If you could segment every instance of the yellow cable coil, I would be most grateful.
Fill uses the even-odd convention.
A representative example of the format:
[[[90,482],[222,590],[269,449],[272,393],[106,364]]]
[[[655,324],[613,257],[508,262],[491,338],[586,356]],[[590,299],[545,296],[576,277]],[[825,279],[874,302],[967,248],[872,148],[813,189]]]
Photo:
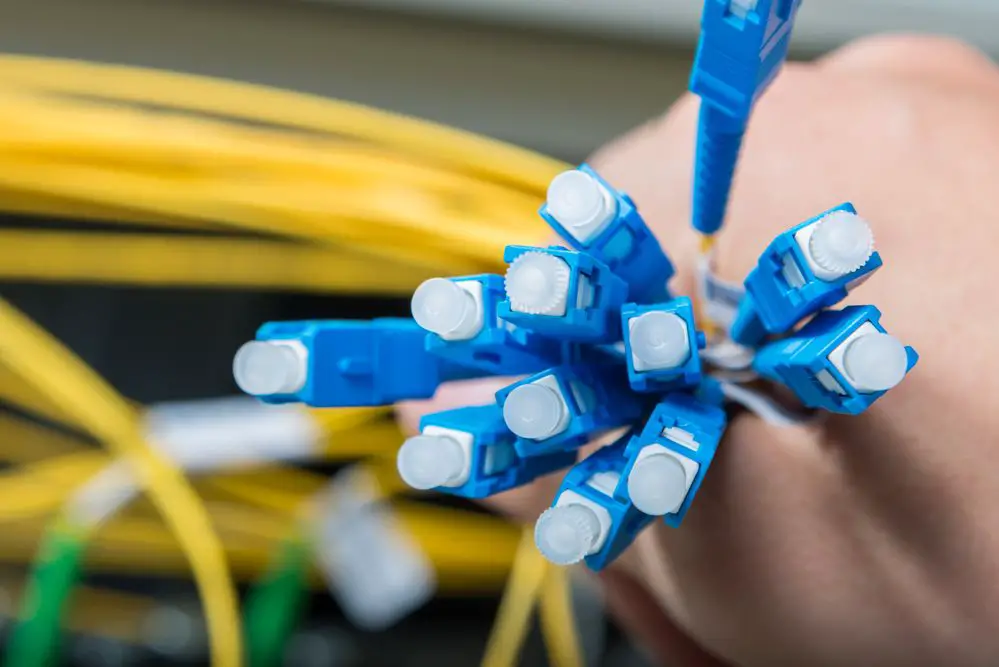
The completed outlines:
[[[242,663],[242,642],[236,596],[222,546],[214,531],[207,513],[183,476],[166,460],[143,442],[133,409],[105,382],[70,352],[6,302],[0,301],[0,361],[49,397],[118,456],[128,462],[175,535],[189,561],[204,607],[211,640],[212,664],[218,667],[236,667]]]
[[[535,214],[549,180],[568,165],[496,141],[361,106],[251,85],[157,71],[6,55],[0,61],[0,210],[189,230],[234,231],[263,235],[258,239],[38,231],[0,231],[0,279],[286,288],[321,291],[403,294],[429,275],[496,270],[506,243],[539,244],[549,235]],[[222,548],[204,511],[180,474],[141,442],[134,409],[14,309],[0,302],[0,360],[34,386],[19,388],[0,372],[0,398],[12,398],[41,414],[84,427],[133,465],[185,551],[202,594],[212,638],[213,665],[239,665],[239,628]],[[526,531],[485,664],[512,665],[537,595],[544,591],[541,620],[555,665],[576,665],[580,658],[571,626],[565,573],[545,566]],[[23,498],[11,508],[28,514],[44,507],[44,498],[24,485],[34,479],[81,481],[106,462],[72,454],[4,481],[4,492],[22,483]],[[466,537],[476,524],[403,506],[399,509],[415,531],[425,534],[436,559],[461,564],[469,556],[446,531],[459,523]],[[280,511],[301,503],[301,491],[267,490],[234,476],[206,482],[250,505]],[[234,566],[250,557],[232,531],[252,539],[246,506],[211,506],[226,530]],[[496,525],[464,544],[487,544],[495,566],[510,561],[512,549],[495,548]],[[152,528],[127,518],[125,534],[154,541]]]

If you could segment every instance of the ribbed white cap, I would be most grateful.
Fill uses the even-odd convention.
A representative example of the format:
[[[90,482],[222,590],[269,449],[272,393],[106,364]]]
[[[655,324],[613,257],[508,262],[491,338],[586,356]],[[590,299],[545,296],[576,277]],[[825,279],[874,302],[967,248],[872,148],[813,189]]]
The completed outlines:
[[[594,511],[582,504],[566,504],[547,509],[538,519],[535,529],[535,541],[539,550],[546,559],[558,565],[571,565],[584,559],[590,552],[597,541],[600,531],[600,522]]]
[[[874,251],[874,239],[870,224],[855,214],[844,211],[836,211],[825,217],[816,224],[808,243],[807,251],[815,265],[825,274],[818,277],[825,279],[835,279],[849,274],[861,268],[870,258]]]
[[[508,268],[505,279],[505,288],[512,310],[530,314],[557,316],[563,315],[566,310],[570,272],[568,265],[560,258],[538,251],[529,251],[516,258]]]

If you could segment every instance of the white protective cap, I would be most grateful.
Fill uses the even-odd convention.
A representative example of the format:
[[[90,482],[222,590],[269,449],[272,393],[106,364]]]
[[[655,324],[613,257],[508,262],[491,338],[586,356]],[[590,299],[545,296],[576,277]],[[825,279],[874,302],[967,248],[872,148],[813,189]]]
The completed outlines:
[[[871,393],[889,390],[901,382],[907,373],[908,361],[908,354],[903,344],[895,338],[887,334],[878,332],[862,335],[850,342],[844,351],[843,364],[845,373],[855,389],[860,392]]]
[[[827,280],[834,280],[854,272],[866,264],[874,252],[874,238],[870,225],[857,215],[846,211],[835,211],[817,222],[808,243],[807,251],[814,265],[818,277]]]
[[[535,383],[522,385],[514,389],[507,397],[503,406],[503,417],[508,428],[517,436],[533,440],[542,440],[555,436],[564,429],[566,410],[565,404],[556,391],[547,386]]]
[[[595,178],[584,172],[576,170],[570,170],[557,175],[550,183],[547,193],[547,205],[549,213],[562,225],[575,236],[585,238],[591,232],[605,225],[616,213],[616,206],[614,201],[606,190]]]
[[[661,516],[674,511],[682,504],[687,492],[686,472],[682,464],[675,458],[665,453],[656,453],[642,458],[636,462],[628,478],[628,491],[630,499],[637,509],[646,514],[654,516]]]
[[[529,314],[561,316],[566,312],[570,274],[569,266],[562,259],[543,252],[529,251],[516,258],[508,268],[505,279],[505,288],[512,310]]]
[[[415,291],[411,300],[411,311],[414,319],[420,327],[430,332],[453,339],[466,339],[474,337],[482,328],[482,319],[479,306],[474,297],[453,281],[443,278],[432,278],[422,283]]]
[[[538,519],[535,529],[535,541],[539,550],[546,559],[558,565],[571,565],[580,561],[590,554],[597,542],[601,531],[599,519],[594,511],[585,505],[576,503],[557,506],[548,509]]]
[[[680,366],[690,357],[690,345],[687,326],[685,320],[674,313],[659,311],[651,311],[629,321],[629,339],[635,370],[639,371],[656,369],[673,368]]]
[[[442,435],[419,435],[407,439],[397,453],[397,467],[401,478],[410,487],[420,490],[427,490],[443,486],[463,477],[469,463],[461,445],[455,439]]]
[[[304,348],[292,344],[264,341],[249,341],[236,352],[233,363],[233,372],[235,381],[238,387],[247,394],[258,396],[289,394],[303,388],[307,378],[307,354]]]

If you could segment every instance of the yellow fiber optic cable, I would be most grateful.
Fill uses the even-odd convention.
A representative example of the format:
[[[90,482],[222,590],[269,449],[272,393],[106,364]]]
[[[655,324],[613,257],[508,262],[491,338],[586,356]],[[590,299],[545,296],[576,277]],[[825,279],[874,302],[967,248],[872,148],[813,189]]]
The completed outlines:
[[[435,157],[435,161],[451,163],[478,173],[534,191],[565,168],[562,163],[507,144],[443,126],[353,104],[333,101],[314,96],[249,84],[155,70],[22,56],[0,56],[0,80],[47,91],[105,97],[172,108],[181,108],[229,117],[358,138],[375,143],[397,146],[409,152]]]
[[[238,475],[227,476],[204,480],[201,485],[234,492],[231,496],[248,503],[244,506],[227,502],[209,501],[213,522],[231,539],[233,535],[263,536],[269,541],[280,539],[284,534],[288,521],[304,511],[310,500],[328,484],[328,477],[295,469],[270,467],[255,471],[241,481]],[[458,510],[397,501],[393,509],[403,526],[414,535],[438,567],[446,569],[461,568],[471,559],[488,568],[506,568],[513,558],[517,531],[501,519]],[[75,487],[99,472],[106,464],[106,457],[99,453],[84,451],[31,465],[0,476],[0,520],[8,522],[43,517],[64,506]],[[143,519],[143,510],[134,507],[119,514],[114,522],[118,529],[127,532],[126,526],[143,524],[128,522]]]
[[[182,476],[161,456],[149,449],[142,440],[131,407],[77,358],[10,305],[0,300],[0,363],[6,364],[27,381],[46,393],[134,469],[188,557],[204,606],[211,637],[212,664],[218,667],[236,667],[241,664],[242,639],[235,594],[222,547],[212,528],[206,512]]]
[[[570,571],[564,567],[549,566],[540,594],[539,611],[539,619],[552,667],[583,667],[584,663],[576,622],[572,610],[572,595],[570,581]]]
[[[535,605],[545,579],[549,565],[534,545],[533,527],[524,527],[512,569],[483,658],[482,667],[512,667],[517,664],[517,660],[526,639]]]
[[[160,604],[153,598],[100,587],[80,585],[74,588],[72,600],[65,621],[65,629],[76,633],[108,638],[134,644],[142,643],[142,626],[148,614]],[[22,578],[11,575],[0,577],[0,591],[13,600],[20,599],[24,588]]]
[[[20,417],[0,412],[0,461],[13,464],[25,464],[80,451],[85,446],[76,439],[62,433]]]
[[[394,240],[391,252],[412,263],[430,262],[445,267],[456,257],[475,260],[486,266],[496,266],[509,237],[504,218],[485,220],[472,227],[467,218],[440,212],[422,195],[399,197],[401,193],[373,192],[368,196],[341,196],[327,184],[311,184],[293,181],[252,183],[219,180],[201,185],[206,196],[199,197],[196,183],[185,186],[158,177],[89,165],[69,165],[40,162],[18,162],[15,168],[0,169],[0,185],[73,198],[87,198],[105,205],[116,203],[126,191],[143,210],[159,215],[174,215],[211,222],[221,221],[247,229],[326,243],[355,243],[370,250],[388,252],[384,242]],[[423,247],[418,252],[408,251],[400,243],[400,230],[426,235],[418,238]],[[438,256],[432,259],[425,257],[428,250]]]
[[[34,216],[70,218],[98,222],[111,222],[116,223],[127,222],[145,226],[174,228],[211,229],[224,230],[224,226],[205,223],[194,224],[179,218],[160,216],[142,212],[126,205],[124,199],[120,206],[103,206],[84,199],[68,199],[46,193],[32,193],[0,187],[0,210],[6,213],[21,214]]]
[[[72,102],[59,98],[19,95],[0,88],[0,144],[8,155],[130,165],[159,172],[200,173],[240,171],[258,176],[274,169],[311,179],[320,178],[362,184],[376,182],[394,186],[404,183],[445,197],[460,197],[463,202],[488,201],[495,207],[523,212],[536,208],[537,193],[527,193],[454,170],[416,160],[397,151],[319,136],[240,125],[215,119],[176,114],[170,115],[117,105]]]
[[[197,286],[249,289],[288,289],[306,292],[333,292],[342,294],[407,295],[423,280],[435,276],[438,272],[394,264],[373,272],[371,256],[296,243],[282,243],[242,239],[192,238],[164,235],[31,231],[0,231],[0,280],[124,284],[160,287]]]

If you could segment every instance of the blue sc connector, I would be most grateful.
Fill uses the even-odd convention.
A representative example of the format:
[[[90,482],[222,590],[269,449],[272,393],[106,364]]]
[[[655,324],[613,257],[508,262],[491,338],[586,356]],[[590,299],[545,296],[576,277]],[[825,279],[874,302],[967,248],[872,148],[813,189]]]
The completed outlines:
[[[777,75],[786,59],[793,25],[802,0],[706,0],[701,23],[701,34],[690,82],[690,90],[701,98],[694,177],[693,226],[703,234],[714,234],[722,226],[741,145],[754,104]]]
[[[625,448],[630,435],[614,443],[598,450],[576,465],[567,473],[551,507],[540,516],[535,527],[535,543],[546,559],[560,565],[569,565],[582,561],[592,570],[599,571],[616,559],[655,518],[640,511],[626,499],[614,494],[626,466]]]
[[[267,323],[258,330],[256,340],[244,344],[235,355],[233,366],[236,383],[243,391],[268,403],[300,402],[317,407],[337,407],[389,405],[402,400],[431,398],[440,384],[446,381],[484,376],[481,372],[460,367],[427,351],[425,331],[410,319],[385,318],[368,321],[323,320]]]
[[[641,433],[631,438],[625,451],[627,463],[614,494],[622,500],[627,500],[644,513],[655,516],[662,516],[666,525],[676,528],[680,525],[691,505],[713,460],[727,423],[726,414],[720,405],[700,399],[691,394],[675,393],[667,396],[654,410]]]
[[[486,274],[463,277],[430,279],[421,284],[414,293],[411,303],[413,317],[418,324],[429,332],[426,342],[429,351],[462,366],[478,369],[491,375],[519,375],[533,373],[563,362],[565,344],[500,319],[497,308],[506,297],[503,276]]]
[[[785,385],[795,393],[805,406],[837,413],[856,415],[862,413],[887,391],[896,386],[917,363],[918,355],[913,348],[907,347],[886,332],[880,323],[881,312],[873,306],[850,306],[839,310],[822,312],[790,337],[766,345],[757,352],[753,366],[760,375]]]
[[[622,325],[629,380],[632,390],[642,392],[657,392],[661,393],[698,386],[702,380],[702,366],[698,351],[706,346],[706,339],[704,334],[696,330],[692,302],[688,297],[679,297],[667,302],[643,306],[627,304],[621,308]]]
[[[508,428],[518,437],[515,443],[516,451],[524,458],[557,451],[573,450],[587,443],[598,433],[631,424],[640,418],[650,401],[649,397],[629,391],[627,373],[623,364],[604,363],[569,364],[550,369],[514,383],[498,392],[496,397]]]
[[[674,273],[674,267],[639,212],[633,200],[627,195],[615,189],[589,166],[583,163],[576,169],[558,174],[549,185],[546,202],[539,211],[542,218],[574,249],[585,252],[605,264],[629,285],[628,299],[638,303],[652,303],[667,300],[669,296],[667,284]]]
[[[619,309],[627,297],[628,287],[622,279],[613,274],[606,265],[587,254],[558,247],[538,248],[523,246],[507,246],[503,258],[509,265],[505,278],[506,299],[499,305],[498,314],[501,319],[516,326],[529,329],[539,334],[571,342],[611,343],[619,341],[621,336]]]
[[[500,406],[494,404],[467,407],[426,415],[420,422],[421,434],[407,439],[398,452],[397,465],[401,477],[410,487],[422,490],[434,489],[443,493],[468,498],[480,499],[527,484],[540,477],[571,466],[575,463],[575,452],[567,451],[527,458],[519,457],[513,446],[515,437],[506,427]]]
[[[849,291],[865,280],[882,265],[881,257],[874,249],[874,238],[869,224],[858,216],[855,207],[846,203],[823,213],[779,235],[769,245],[745,280],[746,293],[739,306],[731,331],[731,338],[738,343],[751,348],[760,345],[768,335],[785,333],[793,329],[799,322],[823,309],[834,306],[846,297]]]

